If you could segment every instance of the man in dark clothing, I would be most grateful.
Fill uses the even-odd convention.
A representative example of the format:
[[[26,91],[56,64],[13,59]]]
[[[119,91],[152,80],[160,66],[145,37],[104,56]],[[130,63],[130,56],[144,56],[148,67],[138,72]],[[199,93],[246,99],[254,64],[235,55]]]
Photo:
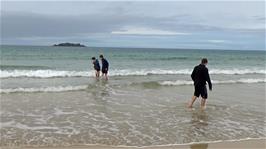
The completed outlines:
[[[103,56],[104,55],[101,55],[99,56],[102,62],[102,75],[104,76],[107,81],[108,79],[108,75],[107,77],[109,67],[109,63],[108,62]]]
[[[96,78],[99,78],[100,74],[100,65],[98,60],[94,57],[92,57],[92,62],[94,66]]]
[[[206,81],[208,82],[209,90],[212,90],[212,84],[209,75],[208,70],[206,66],[208,62],[209,61],[205,58],[203,58],[201,62],[202,63],[197,66],[195,66],[193,71],[191,75],[192,80],[194,81],[194,85],[195,89],[194,95],[188,105],[189,108],[192,108],[192,106],[196,99],[201,95],[202,98],[201,103],[201,109],[204,110],[206,106],[206,100],[208,97],[206,85]]]

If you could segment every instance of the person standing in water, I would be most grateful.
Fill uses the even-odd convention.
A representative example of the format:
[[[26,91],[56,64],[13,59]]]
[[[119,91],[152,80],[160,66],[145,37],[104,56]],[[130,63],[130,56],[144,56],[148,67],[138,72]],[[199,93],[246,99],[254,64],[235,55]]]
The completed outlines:
[[[192,108],[193,104],[197,98],[201,95],[202,98],[201,103],[201,108],[203,111],[206,107],[206,100],[208,97],[206,85],[206,80],[208,83],[209,88],[210,92],[212,89],[212,85],[209,74],[208,70],[206,66],[208,64],[208,60],[205,58],[204,57],[201,61],[201,62],[202,63],[197,66],[195,66],[193,71],[191,75],[191,77],[194,82],[194,89],[195,87],[194,95],[188,105],[188,108]]]
[[[90,58],[92,59],[92,62],[94,66],[95,71],[95,75],[97,79],[99,78],[100,74],[100,65],[98,59],[97,59],[94,57]]]
[[[102,62],[102,76],[104,76],[107,81],[108,79],[108,74],[109,64],[107,60],[105,59],[103,55],[101,55],[99,56]]]

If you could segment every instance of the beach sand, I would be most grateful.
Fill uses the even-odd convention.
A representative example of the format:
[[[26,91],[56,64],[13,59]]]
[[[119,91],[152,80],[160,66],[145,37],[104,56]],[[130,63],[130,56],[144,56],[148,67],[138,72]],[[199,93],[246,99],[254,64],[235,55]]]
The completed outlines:
[[[168,145],[144,147],[125,147],[121,146],[117,147],[115,146],[95,145],[79,146],[59,147],[1,147],[1,149],[266,149],[266,139],[250,139],[252,140],[234,141],[228,141],[213,143],[208,143],[198,144],[198,143],[186,145]]]

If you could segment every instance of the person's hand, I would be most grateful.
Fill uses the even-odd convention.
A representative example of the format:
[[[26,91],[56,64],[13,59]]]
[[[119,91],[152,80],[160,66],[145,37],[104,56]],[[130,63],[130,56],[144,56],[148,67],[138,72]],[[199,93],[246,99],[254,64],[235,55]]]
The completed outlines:
[[[209,87],[209,90],[212,91],[212,87]]]

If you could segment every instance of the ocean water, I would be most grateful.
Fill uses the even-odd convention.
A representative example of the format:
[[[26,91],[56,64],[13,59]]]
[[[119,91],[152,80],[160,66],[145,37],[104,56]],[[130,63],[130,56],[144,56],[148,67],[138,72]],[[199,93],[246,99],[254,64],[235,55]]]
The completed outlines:
[[[1,87],[0,91],[1,99],[1,130],[1,146],[15,145],[20,146],[26,145],[33,146],[59,146],[97,144],[113,145],[142,146],[160,145],[223,140],[230,140],[250,138],[266,138],[265,95],[266,74],[265,65],[265,51],[238,51],[216,50],[170,49],[144,49],[122,48],[95,48],[28,46],[1,46],[1,60],[0,71]],[[185,106],[193,94],[193,87],[190,75],[194,66],[199,64],[202,57],[208,58],[209,62],[208,67],[213,83],[213,91],[209,93],[208,105],[205,111],[199,111],[199,102],[195,103],[193,110],[188,110]],[[110,63],[109,80],[95,79],[93,67],[90,59],[93,56],[97,57],[102,53]]]

